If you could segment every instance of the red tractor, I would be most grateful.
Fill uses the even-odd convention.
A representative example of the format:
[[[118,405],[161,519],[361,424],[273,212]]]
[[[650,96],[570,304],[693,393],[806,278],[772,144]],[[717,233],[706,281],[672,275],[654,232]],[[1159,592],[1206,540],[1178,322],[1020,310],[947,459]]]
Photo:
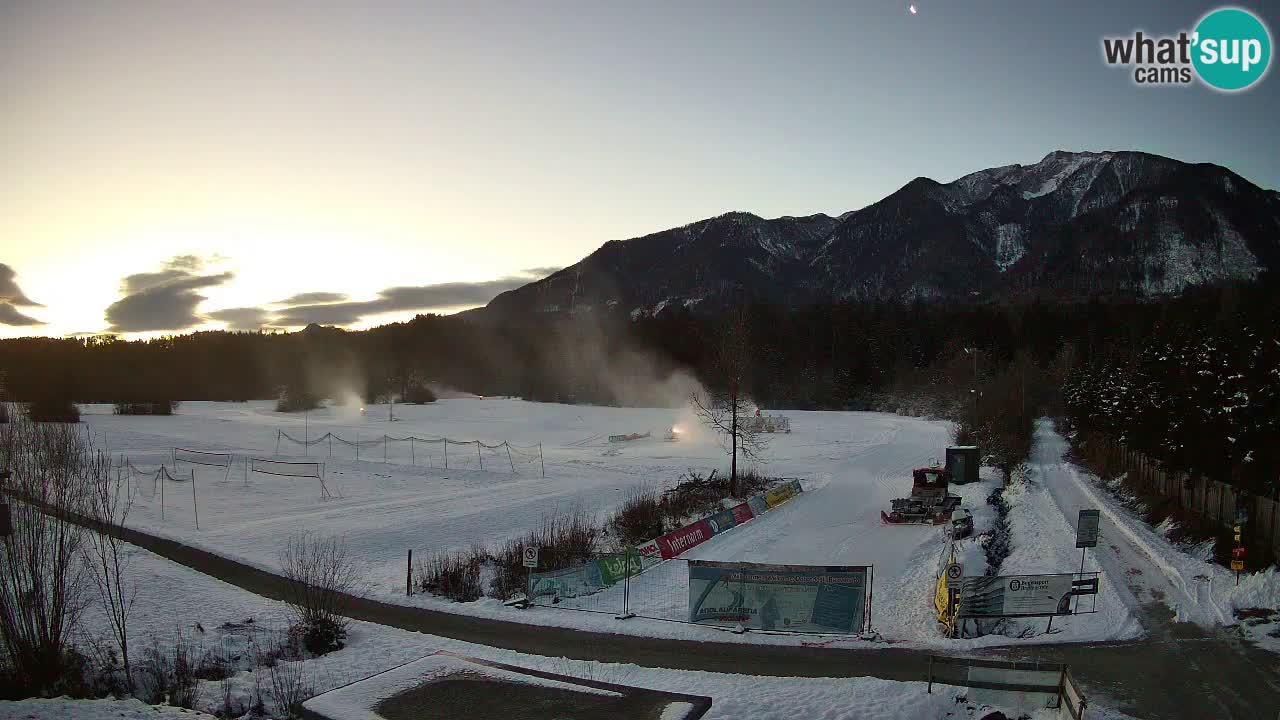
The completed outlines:
[[[890,513],[881,512],[883,522],[887,524],[940,524],[950,521],[954,510],[961,504],[961,498],[948,492],[949,484],[952,478],[950,472],[943,468],[932,467],[913,470],[913,483],[910,497],[892,500],[892,509]]]

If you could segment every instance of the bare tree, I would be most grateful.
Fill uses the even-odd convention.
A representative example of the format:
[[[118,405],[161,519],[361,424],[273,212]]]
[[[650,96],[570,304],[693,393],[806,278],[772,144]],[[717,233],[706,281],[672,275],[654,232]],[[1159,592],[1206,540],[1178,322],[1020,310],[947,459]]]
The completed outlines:
[[[305,531],[291,537],[278,557],[284,576],[290,581],[286,587],[285,602],[289,605],[302,632],[305,645],[309,651],[318,654],[341,648],[350,621],[345,615],[350,597],[362,586],[362,572],[348,554],[344,540],[339,537],[322,538]]]
[[[731,456],[730,494],[735,496],[739,493],[738,472],[738,455],[752,461],[760,456],[767,447],[767,440],[762,434],[759,424],[747,421],[753,404],[744,394],[744,385],[750,362],[750,340],[746,314],[740,308],[730,312],[712,351],[712,370],[714,377],[711,389],[693,392],[691,400],[696,415],[719,436],[726,452]]]
[[[12,532],[2,540],[3,556],[0,560],[0,640],[14,681],[32,694],[45,694],[74,682],[70,653],[72,640],[84,608],[85,570],[81,555],[85,533],[80,526],[64,518],[63,512],[81,512],[85,496],[82,463],[87,454],[87,438],[72,426],[34,423],[18,419],[0,427],[0,467],[13,471],[5,491],[18,501],[11,503]]]
[[[139,589],[126,578],[128,562],[125,544],[119,537],[119,531],[125,524],[132,505],[120,467],[112,476],[110,459],[100,452],[87,465],[89,484],[88,516],[97,524],[96,532],[89,533],[85,556],[102,608],[111,628],[113,639],[119,650],[127,686],[131,691],[134,686],[129,650],[128,621]]]

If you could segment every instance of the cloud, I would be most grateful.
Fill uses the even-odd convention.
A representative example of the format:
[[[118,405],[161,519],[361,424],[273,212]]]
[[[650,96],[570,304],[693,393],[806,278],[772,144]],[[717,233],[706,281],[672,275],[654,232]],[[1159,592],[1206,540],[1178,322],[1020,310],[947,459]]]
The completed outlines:
[[[0,301],[16,306],[35,307],[42,307],[44,306],[27,298],[16,282],[16,272],[8,264],[0,263]]]
[[[17,273],[9,265],[0,263],[0,324],[14,326],[23,326],[44,325],[41,321],[19,312],[15,307],[42,307],[44,306],[29,299],[21,289],[15,280]]]
[[[252,307],[243,307],[239,308],[229,308],[205,313],[206,318],[226,323],[226,329],[233,331],[243,330],[254,331],[261,329],[268,324],[271,313],[264,308]]]
[[[9,302],[0,302],[0,324],[12,326],[29,326],[42,325],[45,324],[41,321],[21,313]]]
[[[563,269],[561,266],[547,266],[545,267],[541,267],[529,268],[520,272],[525,275],[540,279],[551,275]]]
[[[235,277],[231,272],[203,275],[196,274],[213,261],[190,255],[180,255],[165,261],[162,271],[137,273],[125,277],[121,283],[121,291],[126,296],[107,307],[105,314],[111,332],[134,332],[187,329],[202,324],[206,320],[195,312],[206,298],[196,291],[205,288],[221,285]]]
[[[343,293],[323,292],[309,292],[296,294],[284,300],[272,304],[279,305],[294,306],[301,305],[334,303],[347,300],[349,296]]]
[[[424,286],[403,286],[384,289],[375,300],[297,305],[283,309],[273,321],[275,325],[293,327],[311,324],[344,325],[356,323],[363,317],[391,312],[416,310],[421,311],[448,309],[485,304],[500,293],[520,287],[530,282],[530,278],[524,274],[477,282],[458,282]]]

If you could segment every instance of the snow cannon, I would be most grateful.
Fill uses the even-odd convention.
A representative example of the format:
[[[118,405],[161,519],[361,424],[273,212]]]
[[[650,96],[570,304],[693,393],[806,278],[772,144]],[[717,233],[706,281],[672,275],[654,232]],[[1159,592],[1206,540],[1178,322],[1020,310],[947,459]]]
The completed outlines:
[[[934,525],[949,522],[955,509],[961,504],[961,498],[948,492],[951,476],[951,472],[944,468],[931,467],[913,470],[913,483],[909,497],[891,500],[891,512],[881,511],[882,521],[887,524],[929,524]]]
[[[664,441],[669,442],[675,442],[679,441],[681,432],[682,432],[679,426],[672,426],[667,431],[664,437]]]

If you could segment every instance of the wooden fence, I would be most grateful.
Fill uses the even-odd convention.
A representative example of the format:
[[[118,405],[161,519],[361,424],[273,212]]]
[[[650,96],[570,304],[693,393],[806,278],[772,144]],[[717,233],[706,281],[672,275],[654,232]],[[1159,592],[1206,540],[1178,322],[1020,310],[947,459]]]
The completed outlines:
[[[1249,519],[1243,529],[1243,542],[1253,549],[1262,551],[1265,558],[1280,559],[1280,500],[1243,491],[1220,481],[1197,475],[1169,471],[1158,461],[1115,441],[1108,441],[1108,450],[1126,472],[1130,481],[1139,487],[1173,501],[1184,510],[1209,526],[1230,530],[1235,524],[1237,509],[1243,509]]]

